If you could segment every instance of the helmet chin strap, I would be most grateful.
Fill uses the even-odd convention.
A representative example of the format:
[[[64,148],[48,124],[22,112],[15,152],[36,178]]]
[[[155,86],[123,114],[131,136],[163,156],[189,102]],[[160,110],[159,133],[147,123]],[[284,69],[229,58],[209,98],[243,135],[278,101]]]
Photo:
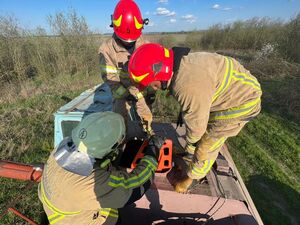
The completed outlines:
[[[168,85],[168,82],[166,81],[161,81],[161,88],[162,90],[166,90]]]
[[[117,157],[119,153],[119,149],[117,148],[111,152],[102,159],[101,158],[100,168],[104,168],[110,163],[117,159]]]
[[[124,40],[123,40],[119,37],[116,35],[115,36],[118,43],[119,41],[119,45],[120,43],[124,48],[128,49],[126,50],[133,48],[131,47],[135,47],[134,46],[136,42],[137,41],[128,42]]]

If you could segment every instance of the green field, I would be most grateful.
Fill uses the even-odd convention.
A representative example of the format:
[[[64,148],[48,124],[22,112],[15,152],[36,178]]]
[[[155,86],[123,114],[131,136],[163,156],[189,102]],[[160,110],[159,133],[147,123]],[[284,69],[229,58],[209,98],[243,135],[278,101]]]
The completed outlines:
[[[193,50],[218,51],[239,59],[261,82],[263,91],[262,112],[257,118],[249,123],[238,136],[228,140],[229,149],[262,218],[266,225],[295,225],[300,224],[300,104],[300,60],[299,55],[300,31],[300,15],[289,23],[285,24],[266,23],[262,29],[254,29],[250,22],[239,30],[233,26],[233,30],[214,27],[206,32],[194,32],[182,34],[147,35],[148,39],[161,42],[168,46],[177,45],[189,45]],[[0,28],[0,158],[19,162],[30,163],[45,162],[53,146],[53,113],[67,101],[63,99],[73,98],[83,91],[100,83],[98,67],[97,49],[102,40],[106,38],[98,35],[91,35],[44,37],[33,34],[26,36],[7,36]],[[0,214],[10,205],[37,221],[41,220],[42,208],[37,197],[37,185],[32,183],[0,178]],[[174,100],[163,92],[159,93],[153,108],[155,120],[160,121],[172,121],[176,119],[179,108]],[[264,44],[256,40],[255,45],[250,43],[254,37],[243,36],[245,29],[251,29],[261,35]],[[0,220],[0,224],[6,225],[26,223],[10,214]],[[218,46],[214,46],[213,40],[220,38],[220,33],[223,37]],[[290,45],[295,47],[283,47],[286,40],[290,40]],[[275,49],[270,52],[266,46],[270,43]],[[235,46],[234,37],[242,44]],[[285,39],[278,35],[286,33]],[[247,49],[240,49],[240,46],[248,46]],[[271,41],[276,41],[277,45],[273,45]]]

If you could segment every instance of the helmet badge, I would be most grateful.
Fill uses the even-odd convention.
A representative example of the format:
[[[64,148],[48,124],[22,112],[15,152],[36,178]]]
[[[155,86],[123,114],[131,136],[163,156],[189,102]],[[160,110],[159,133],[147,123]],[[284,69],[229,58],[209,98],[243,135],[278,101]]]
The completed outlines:
[[[85,139],[87,136],[87,132],[85,128],[82,128],[79,132],[79,136],[77,136],[81,139]]]

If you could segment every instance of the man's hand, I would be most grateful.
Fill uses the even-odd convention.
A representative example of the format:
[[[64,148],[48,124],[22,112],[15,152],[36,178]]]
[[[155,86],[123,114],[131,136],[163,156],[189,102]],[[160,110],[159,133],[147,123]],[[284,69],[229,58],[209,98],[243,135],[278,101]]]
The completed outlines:
[[[165,142],[165,138],[157,135],[152,135],[149,140],[148,145],[145,150],[145,155],[149,155],[155,157],[157,161],[158,161],[160,153],[160,150],[162,146]]]

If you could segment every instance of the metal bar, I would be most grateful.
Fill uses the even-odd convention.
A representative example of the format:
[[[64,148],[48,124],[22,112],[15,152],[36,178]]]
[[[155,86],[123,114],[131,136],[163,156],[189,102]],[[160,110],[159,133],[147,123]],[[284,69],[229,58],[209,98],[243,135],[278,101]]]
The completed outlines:
[[[0,160],[0,177],[4,177],[9,178],[21,180],[29,180],[37,182],[39,182],[42,175],[42,167],[37,167],[32,165],[28,165],[19,163],[9,162],[11,161]]]
[[[8,208],[8,212],[9,211],[13,213],[24,220],[30,224],[34,225],[38,225],[38,223],[37,223],[24,215],[20,212],[17,210],[13,208]]]

